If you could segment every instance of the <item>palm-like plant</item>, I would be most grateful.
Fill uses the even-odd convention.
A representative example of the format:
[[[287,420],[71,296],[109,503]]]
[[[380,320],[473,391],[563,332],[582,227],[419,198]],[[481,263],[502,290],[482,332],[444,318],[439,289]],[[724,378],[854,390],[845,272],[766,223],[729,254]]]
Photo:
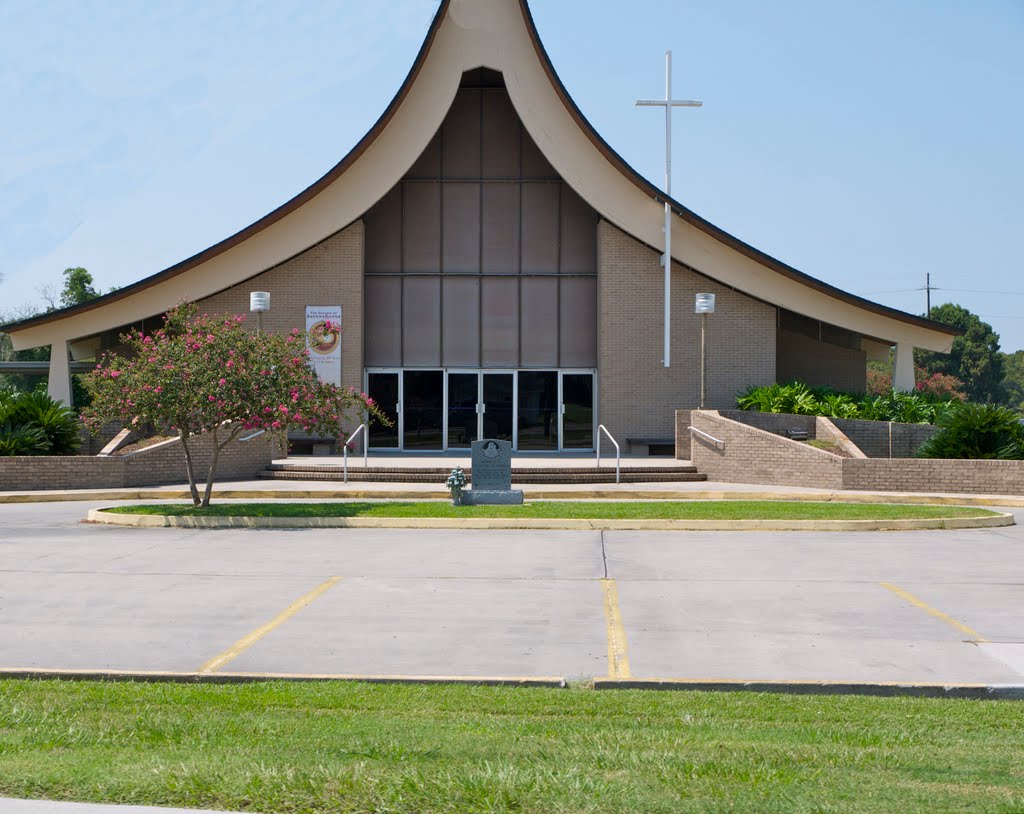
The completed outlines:
[[[29,393],[22,393],[14,400],[11,411],[12,420],[40,428],[47,440],[47,449],[44,454],[64,455],[76,452],[81,442],[78,417],[74,411],[51,398],[45,391],[36,391]]]
[[[938,431],[924,443],[917,453],[918,457],[953,459],[1024,459],[1024,428],[1015,412],[1009,408],[988,404],[963,403],[945,413],[940,420]]]
[[[42,428],[23,423],[15,423],[8,420],[0,424],[0,456],[45,455],[49,448],[49,442]]]

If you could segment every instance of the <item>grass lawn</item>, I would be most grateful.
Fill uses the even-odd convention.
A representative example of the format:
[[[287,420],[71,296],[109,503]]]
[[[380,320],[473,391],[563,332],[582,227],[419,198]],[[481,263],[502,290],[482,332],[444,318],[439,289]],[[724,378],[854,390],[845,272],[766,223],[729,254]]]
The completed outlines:
[[[110,508],[105,511],[126,514],[197,516],[320,517],[537,518],[610,519],[712,519],[717,520],[750,519],[828,519],[843,520],[912,519],[985,516],[995,513],[980,508],[944,506],[764,501],[611,501],[607,502],[539,501],[517,506],[455,506],[443,501],[425,502],[249,503],[216,503],[204,509],[196,509],[189,504],[133,505]]]
[[[1024,704],[1011,702],[849,697],[803,697],[768,694],[561,690],[323,683],[297,684],[199,685],[0,681],[0,795],[309,814],[313,812],[376,812],[428,814],[435,812],[574,812],[887,812],[1019,812],[1024,810]]]

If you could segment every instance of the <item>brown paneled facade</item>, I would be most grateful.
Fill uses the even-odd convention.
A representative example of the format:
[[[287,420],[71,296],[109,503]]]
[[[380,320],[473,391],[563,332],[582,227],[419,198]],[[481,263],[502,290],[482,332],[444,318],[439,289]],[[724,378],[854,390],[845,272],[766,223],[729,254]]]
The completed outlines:
[[[499,73],[480,70],[467,73],[441,128],[402,180],[365,214],[365,362],[370,392],[394,403],[395,430],[374,429],[375,445],[408,448],[467,446],[479,434],[507,438],[521,449],[536,449],[593,448],[597,355],[597,214],[558,176],[522,125]],[[587,432],[566,431],[565,391],[578,391],[583,383],[585,404],[576,405],[568,420],[587,425]],[[469,411],[458,419],[462,430],[451,433],[452,410]],[[429,432],[409,433],[413,424],[430,426]],[[488,392],[501,394],[497,402],[487,398]]]

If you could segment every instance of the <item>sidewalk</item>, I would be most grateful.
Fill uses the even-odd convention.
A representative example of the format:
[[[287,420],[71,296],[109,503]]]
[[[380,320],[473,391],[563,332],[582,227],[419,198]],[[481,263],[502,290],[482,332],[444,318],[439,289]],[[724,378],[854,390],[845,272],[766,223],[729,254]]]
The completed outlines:
[[[889,502],[933,502],[966,505],[1024,507],[1024,496],[952,493],[878,492],[843,490],[826,490],[803,487],[706,481],[702,482],[660,482],[617,484],[527,484],[521,486],[526,499],[590,500],[597,499],[667,500],[676,499],[705,500],[726,499],[769,500],[805,500],[870,503]],[[447,499],[449,494],[442,484],[352,482],[287,480],[247,480],[243,481],[220,481],[215,485],[213,495],[216,499],[263,500],[344,500],[389,499],[408,500]],[[153,487],[104,489],[20,491],[0,491],[0,504],[41,502],[143,500],[180,500],[190,498],[186,483]]]

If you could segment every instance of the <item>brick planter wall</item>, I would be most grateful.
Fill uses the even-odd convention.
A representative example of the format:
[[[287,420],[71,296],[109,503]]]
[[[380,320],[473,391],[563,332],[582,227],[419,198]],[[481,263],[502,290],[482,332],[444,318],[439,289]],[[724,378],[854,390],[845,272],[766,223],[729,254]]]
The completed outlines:
[[[125,485],[125,461],[120,458],[104,458],[77,455],[73,456],[17,456],[0,458],[0,490],[9,491],[59,489],[107,488],[119,488]]]
[[[965,493],[1008,495],[1024,495],[1024,461],[915,459],[911,458],[844,458],[730,418],[713,411],[677,411],[677,434],[690,424],[725,442],[723,450],[696,436],[691,443],[690,459],[696,468],[713,481],[772,484],[847,490]],[[912,440],[914,432],[924,435],[925,427],[894,424],[893,428],[910,428],[905,437]],[[888,423],[878,422],[885,428],[887,449]],[[844,433],[847,422],[836,421]],[[819,423],[817,429],[822,436],[823,423]]]
[[[123,456],[126,462],[125,485],[130,487],[187,482],[184,451],[179,439],[172,439]],[[216,479],[246,479],[255,477],[256,473],[266,468],[279,453],[273,436],[264,434],[247,441],[234,440],[219,455]],[[190,445],[192,452],[193,464],[197,481],[204,482],[211,458],[213,445],[211,436],[205,435],[192,441]]]
[[[10,491],[60,489],[90,489],[136,487],[187,482],[183,449],[179,439],[173,439],[123,456],[19,456],[0,459],[0,490]],[[216,481],[232,479],[251,479],[281,454],[272,435],[265,434],[244,442],[237,440],[222,451],[218,463]],[[197,479],[204,482],[213,440],[207,436],[197,439],[193,446],[193,458],[196,468]]]
[[[723,417],[716,411],[691,411],[691,425],[724,442],[724,447],[720,449],[710,442],[698,436],[692,438],[690,458],[697,470],[713,481],[790,485],[834,489],[842,488],[842,470],[843,458],[800,442]]]
[[[864,453],[869,458],[889,458],[889,430],[890,426],[889,422],[854,419],[832,419],[836,426],[848,436]],[[891,426],[892,430],[892,458],[913,458],[918,448],[933,435],[936,429],[934,425],[924,424],[912,424],[893,422]]]
[[[939,492],[1014,495],[1024,495],[1024,461],[927,459],[865,459],[844,461],[843,481],[845,490],[885,490],[915,492]]]

